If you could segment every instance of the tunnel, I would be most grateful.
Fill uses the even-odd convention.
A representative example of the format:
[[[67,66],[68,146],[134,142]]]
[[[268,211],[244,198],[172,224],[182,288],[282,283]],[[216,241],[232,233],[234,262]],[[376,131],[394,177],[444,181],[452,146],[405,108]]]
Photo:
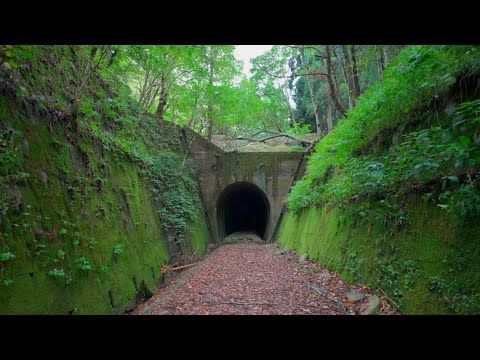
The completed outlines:
[[[255,233],[263,239],[266,239],[268,229],[270,212],[270,205],[266,194],[257,186],[251,183],[245,182],[237,182],[225,188],[220,195],[217,202],[217,221],[219,228],[219,235],[223,238],[235,232],[251,232]]]

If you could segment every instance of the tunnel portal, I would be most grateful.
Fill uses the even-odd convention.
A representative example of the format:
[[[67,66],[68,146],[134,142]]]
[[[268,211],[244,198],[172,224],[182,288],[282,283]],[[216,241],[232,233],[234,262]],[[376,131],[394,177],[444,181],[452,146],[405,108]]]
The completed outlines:
[[[270,205],[268,199],[263,190],[251,183],[247,182],[237,182],[230,185],[223,190],[218,199],[217,206],[217,217],[220,235],[224,237],[236,232],[254,232],[263,239],[266,239],[268,229],[270,214]]]

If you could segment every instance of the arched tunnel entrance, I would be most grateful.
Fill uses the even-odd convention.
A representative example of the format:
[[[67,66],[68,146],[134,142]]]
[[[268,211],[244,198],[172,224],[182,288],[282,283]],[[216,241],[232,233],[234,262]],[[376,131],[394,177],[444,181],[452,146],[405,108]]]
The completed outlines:
[[[236,182],[226,187],[219,196],[217,203],[217,221],[219,228],[219,236],[223,238],[235,232],[254,232],[263,239],[266,239],[269,226],[270,210],[270,203],[265,193],[257,186],[251,183],[245,182]]]

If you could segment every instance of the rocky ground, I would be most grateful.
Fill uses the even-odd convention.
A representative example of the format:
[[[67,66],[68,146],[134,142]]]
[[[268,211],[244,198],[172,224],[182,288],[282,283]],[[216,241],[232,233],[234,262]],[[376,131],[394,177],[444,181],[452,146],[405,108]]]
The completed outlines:
[[[328,271],[317,263],[309,261],[306,255],[299,256],[293,251],[279,248],[276,244],[261,244],[249,241],[245,243],[232,243],[219,246],[210,251],[202,261],[196,265],[186,268],[178,275],[170,279],[154,296],[134,310],[133,315],[151,315],[196,314],[200,315],[219,314],[245,315],[249,314],[296,315],[338,315],[373,314],[400,314],[383,298],[364,286],[347,284],[336,274]]]

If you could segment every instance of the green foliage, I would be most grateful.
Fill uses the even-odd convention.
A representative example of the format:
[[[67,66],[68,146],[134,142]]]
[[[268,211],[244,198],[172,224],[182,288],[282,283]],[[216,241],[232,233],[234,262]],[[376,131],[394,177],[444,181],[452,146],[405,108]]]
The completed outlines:
[[[302,137],[310,133],[310,125],[306,124],[295,123],[293,126],[288,129],[287,133],[291,134],[298,137]]]
[[[447,298],[458,302],[464,295],[468,296],[470,306],[458,308],[458,314],[478,314],[480,310],[480,298],[474,296],[478,291],[480,279],[480,266],[477,240],[480,229],[475,222],[466,226],[457,226],[456,221],[435,205],[419,201],[420,196],[409,197],[405,206],[409,216],[408,226],[405,230],[387,233],[383,227],[371,214],[382,211],[378,201],[371,201],[368,207],[361,202],[353,202],[340,206],[326,206],[309,208],[299,214],[287,212],[281,224],[277,237],[279,243],[300,253],[307,253],[311,259],[320,263],[330,270],[339,273],[344,280],[351,283],[362,283],[385,294],[389,297],[400,310],[408,314],[446,314],[455,313],[445,299],[443,293],[428,290],[430,278],[435,276],[442,279],[444,283],[455,283],[455,291],[451,291]],[[364,217],[358,214],[364,211]]]
[[[13,284],[14,282],[15,281],[10,278],[6,278],[2,280],[2,284],[6,287],[7,287]]]
[[[76,261],[78,268],[83,271],[89,271],[94,269],[94,268],[86,257],[82,256]]]
[[[415,284],[415,283],[418,276],[418,266],[415,261],[411,260],[406,260],[403,265],[404,265],[404,269],[405,273],[404,278],[404,288],[410,292]]]
[[[466,128],[478,130],[478,125],[480,125],[480,99],[470,101],[466,101],[462,103],[458,106],[455,114],[455,118],[456,122],[453,125],[454,127],[461,126]]]
[[[464,291],[459,285],[456,280],[447,281],[442,278],[437,276],[430,277],[429,286],[429,291],[439,294],[445,302],[446,307],[456,313],[468,313],[469,310],[475,308],[480,300],[480,293],[472,293],[472,291]]]
[[[23,132],[10,128],[4,129],[0,128],[0,219],[6,216],[9,209],[15,208],[19,199],[8,191],[12,185],[19,184],[23,184],[30,174],[22,171],[23,156],[22,151],[21,141],[23,138]]]
[[[305,177],[296,183],[287,199],[288,208],[295,211],[322,203],[344,201],[360,195],[374,197],[390,192],[398,193],[400,183],[405,191],[419,182],[425,183],[439,178],[443,180],[443,190],[449,191],[448,198],[452,203],[448,205],[441,201],[442,208],[448,208],[461,216],[478,213],[478,181],[476,177],[460,178],[460,175],[479,164],[480,146],[476,140],[475,127],[478,123],[479,101],[467,101],[459,106],[450,126],[434,126],[405,135],[403,142],[395,144],[383,156],[361,155],[368,144],[385,129],[392,128],[408,119],[415,108],[424,107],[452,85],[456,80],[456,76],[465,70],[475,71],[480,68],[478,48],[469,46],[411,46],[402,51],[384,72],[384,81],[370,88],[360,97],[356,106],[348,112],[347,118],[317,144],[315,153],[310,157]],[[326,178],[333,168],[334,177]]]
[[[252,64],[252,68],[250,71],[252,75],[251,79],[255,85],[256,91],[263,109],[263,113],[257,121],[261,119],[266,128],[270,128],[279,131],[286,131],[292,124],[287,103],[290,91],[285,80],[289,75],[288,61],[292,54],[292,49],[286,46],[273,45],[270,50],[259,56],[251,60]],[[257,127],[261,126],[258,123]]]
[[[382,278],[388,285],[392,286],[397,284],[397,281],[400,275],[400,273],[396,270],[392,264],[388,264],[388,265],[383,264],[380,269],[382,276]]]
[[[22,159],[21,153],[18,150],[19,143],[23,136],[21,132],[14,129],[9,128],[5,129],[0,129],[0,168],[1,170],[0,175],[4,176],[14,174],[18,171],[18,166]]]
[[[159,213],[162,224],[165,228],[174,230],[176,237],[176,242],[183,242],[186,234],[188,221],[194,220],[200,208],[200,204],[198,198],[192,195],[196,193],[197,189],[197,185],[192,178],[193,170],[189,165],[185,165],[178,155],[167,152],[163,152],[158,157],[150,159],[150,164],[146,171],[146,176],[152,185],[155,195],[155,200],[160,201],[162,205]]]
[[[6,64],[10,67],[17,69],[19,66],[15,60],[15,58],[18,53],[17,48],[11,45],[3,45],[4,49],[3,53],[4,53]]]
[[[49,313],[67,313],[78,306],[85,313],[121,313],[129,301],[136,296],[130,273],[152,286],[162,276],[157,271],[169,258],[158,211],[161,207],[163,192],[176,185],[180,192],[183,185],[173,183],[189,179],[195,186],[189,196],[197,197],[196,184],[193,180],[193,168],[188,158],[184,165],[179,129],[169,122],[144,113],[115,68],[117,57],[109,69],[103,61],[86,84],[77,119],[79,129],[69,128],[63,116],[69,112],[74,89],[79,85],[79,78],[84,72],[91,46],[14,46],[32,56],[26,61],[16,52],[14,56],[19,68],[0,75],[3,81],[12,81],[12,86],[23,86],[22,94],[3,93],[0,100],[0,254],[7,261],[0,261],[0,313],[42,314]],[[198,255],[205,251],[208,234],[204,220],[198,214],[187,216],[185,231]],[[154,188],[145,174],[154,161],[159,170],[151,174],[160,182]],[[111,292],[116,304],[112,307],[106,291]],[[172,156],[176,157],[171,164],[164,165]],[[184,215],[178,211],[176,217]]]
[[[381,68],[390,67],[391,62],[389,59],[394,58],[403,45],[329,45],[330,64],[327,68],[327,52],[326,45],[304,45],[290,46],[283,46],[291,51],[287,62],[292,73],[297,76],[288,78],[287,83],[295,104],[294,114],[298,122],[308,125],[313,133],[316,129],[318,120],[323,133],[326,133],[330,126],[334,127],[343,120],[332,99],[326,75],[330,76],[333,82],[335,96],[340,106],[347,109],[354,106],[357,91],[363,92],[374,84],[382,80]],[[352,85],[348,73],[351,68],[356,75],[358,88],[350,89]],[[331,125],[326,119],[331,118]],[[380,68],[379,63],[383,64]],[[316,113],[319,115],[317,120]]]
[[[80,313],[77,307],[75,307],[70,313],[70,315],[78,315]]]
[[[63,269],[53,269],[48,272],[48,275],[54,278],[63,278],[65,277],[65,273]]]
[[[119,255],[123,253],[124,251],[124,245],[122,244],[117,244],[113,249],[113,254],[115,255]],[[103,267],[102,268],[103,270]]]
[[[5,262],[15,258],[16,257],[13,253],[9,252],[3,252],[1,253],[0,254],[0,260],[1,262]]]

